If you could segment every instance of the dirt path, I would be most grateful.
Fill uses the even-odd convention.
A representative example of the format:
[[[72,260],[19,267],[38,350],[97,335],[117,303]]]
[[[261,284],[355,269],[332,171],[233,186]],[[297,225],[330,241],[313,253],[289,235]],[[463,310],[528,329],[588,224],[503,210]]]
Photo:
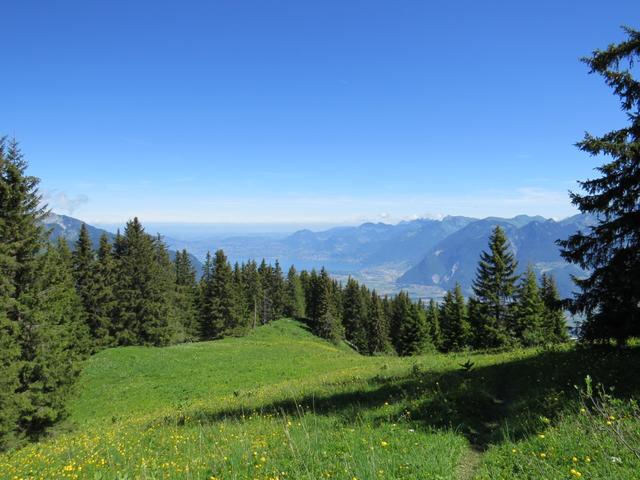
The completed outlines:
[[[477,448],[470,446],[462,456],[456,470],[456,478],[459,480],[472,480],[482,460],[483,452]]]

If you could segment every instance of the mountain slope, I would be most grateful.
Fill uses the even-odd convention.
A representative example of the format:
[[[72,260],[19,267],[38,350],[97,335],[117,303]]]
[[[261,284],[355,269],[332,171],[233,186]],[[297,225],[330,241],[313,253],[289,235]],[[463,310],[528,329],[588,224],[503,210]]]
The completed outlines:
[[[555,275],[561,295],[568,296],[574,288],[570,275],[584,276],[584,272],[575,266],[567,263],[561,258],[559,249],[555,241],[566,237],[590,224],[591,220],[587,217],[580,215],[559,222],[537,218],[527,222],[490,218],[477,221],[456,232],[432,248],[417,265],[405,272],[397,281],[398,285],[416,284],[438,286],[444,289],[451,289],[458,281],[468,294],[475,276],[480,253],[486,249],[492,230],[499,224],[504,230],[519,264],[519,271],[523,271],[530,263],[538,273],[548,272]]]

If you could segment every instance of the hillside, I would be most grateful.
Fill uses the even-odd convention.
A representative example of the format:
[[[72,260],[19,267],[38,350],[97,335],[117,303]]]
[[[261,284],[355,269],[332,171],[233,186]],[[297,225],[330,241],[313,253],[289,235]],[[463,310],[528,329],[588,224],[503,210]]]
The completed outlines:
[[[253,331],[248,337],[159,348],[125,347],[103,351],[88,360],[69,408],[70,417],[52,438],[0,456],[0,478],[153,479],[344,479],[569,478],[572,468],[588,479],[632,479],[640,466],[640,461],[609,434],[602,419],[579,414],[574,385],[581,384],[586,374],[615,388],[620,397],[640,394],[634,366],[640,363],[638,347],[595,356],[569,347],[545,352],[528,350],[491,354],[434,354],[408,358],[359,356],[345,347],[331,345],[311,335],[302,324],[291,320],[281,320]],[[629,410],[619,428],[637,429],[640,424]],[[622,405],[606,411],[618,419]],[[471,369],[460,367],[469,360]]]
[[[575,288],[570,275],[582,276],[586,273],[574,265],[566,263],[560,255],[556,240],[566,238],[580,229],[586,228],[590,223],[588,218],[582,214],[559,221],[528,217],[529,221],[518,221],[519,217],[510,220],[494,218],[483,219],[469,224],[432,247],[420,261],[398,278],[397,283],[401,286],[417,284],[441,287],[446,290],[453,288],[456,282],[460,283],[467,294],[471,293],[471,286],[476,273],[477,265],[481,252],[487,249],[489,238],[495,226],[503,227],[519,265],[519,272],[524,271],[528,264],[532,265],[538,274],[551,273],[556,279],[561,295],[568,297]]]

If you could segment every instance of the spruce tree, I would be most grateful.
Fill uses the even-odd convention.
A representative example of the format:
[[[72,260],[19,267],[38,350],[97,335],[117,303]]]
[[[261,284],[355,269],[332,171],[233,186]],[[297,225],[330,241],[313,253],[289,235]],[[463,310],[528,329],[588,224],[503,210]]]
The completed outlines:
[[[157,242],[145,232],[137,217],[127,223],[123,235],[117,237],[115,244],[116,280],[114,293],[117,303],[113,327],[115,342],[119,345],[166,345],[171,339],[171,333],[168,322],[169,308],[169,299],[167,295],[167,282],[161,272],[168,265],[160,265],[160,259],[164,256]]]
[[[99,331],[100,327],[99,320],[96,316],[96,311],[98,307],[96,304],[96,292],[94,291],[96,287],[95,275],[96,271],[95,256],[86,224],[82,223],[73,254],[73,270],[77,292],[82,302],[84,311],[85,321],[93,338],[98,342],[103,333]]]
[[[408,311],[408,315],[401,324],[397,351],[399,355],[406,356],[424,353],[433,349],[433,344],[428,332],[428,327],[426,319],[426,313],[421,302],[415,304],[411,304]]]
[[[288,271],[285,289],[285,303],[284,314],[289,317],[296,318],[304,318],[305,314],[305,297],[301,281],[293,264]]]
[[[517,338],[523,346],[533,346],[542,344],[545,340],[544,320],[545,306],[539,291],[535,272],[530,264],[521,280],[517,293],[516,313],[513,317],[512,325],[511,329]]]
[[[430,299],[426,312],[426,317],[428,328],[429,334],[435,347],[440,350],[442,342],[442,337],[440,323],[439,312],[439,308],[437,303],[434,299]]]
[[[22,414],[19,397],[31,387],[22,373],[25,366],[26,349],[32,347],[24,342],[29,333],[37,330],[38,326],[33,320],[33,310],[38,308],[34,287],[40,265],[38,255],[43,248],[44,234],[41,222],[47,214],[46,208],[41,207],[41,196],[38,191],[39,179],[26,174],[27,164],[15,140],[10,141],[1,136],[0,141],[0,366],[1,370],[0,381],[0,448],[8,442],[16,430]]]
[[[542,274],[540,293],[544,306],[543,320],[542,322],[546,341],[552,343],[561,343],[569,340],[568,336],[567,325],[562,303],[557,288],[555,281],[552,275]]]
[[[264,300],[264,293],[260,275],[258,271],[258,266],[256,262],[251,260],[244,266],[243,273],[245,291],[244,289],[245,301],[248,309],[249,315],[248,321],[252,328],[256,327],[261,317],[262,307]]]
[[[208,279],[209,284],[207,288],[208,298],[208,315],[204,320],[203,332],[205,333],[205,338],[210,339],[220,338],[226,335],[237,333],[242,324],[242,320],[238,311],[237,291],[233,283],[233,272],[225,254],[222,250],[217,250],[211,266],[212,270]]]
[[[266,324],[274,319],[274,302],[272,297],[273,293],[273,267],[267,263],[265,259],[263,258],[258,268],[258,275],[262,289],[261,302],[259,306],[260,311],[259,316],[262,324]]]
[[[199,310],[199,330],[200,338],[205,340],[215,338],[217,333],[214,329],[211,321],[213,314],[214,302],[213,279],[214,266],[211,254],[207,251],[199,286],[199,296],[198,300]]]
[[[112,345],[114,341],[113,320],[115,316],[117,303],[114,292],[116,281],[115,263],[113,258],[112,247],[106,234],[103,233],[100,238],[96,261],[94,265],[93,279],[94,283],[92,291],[93,297],[93,316],[90,321],[89,327],[94,339],[94,344],[101,347]]]
[[[286,294],[285,283],[282,270],[278,260],[276,260],[274,267],[270,270],[269,285],[269,296],[271,300],[271,320],[275,320],[283,316],[284,314],[286,298]]]
[[[448,291],[444,298],[439,316],[442,340],[441,343],[441,349],[446,352],[453,351],[459,351],[468,346],[469,346],[471,338],[471,330],[468,318],[468,313],[467,308],[460,284],[456,283],[454,290]]]
[[[411,313],[411,301],[407,293],[401,290],[390,302],[391,309],[390,322],[390,334],[392,343],[395,349],[398,353],[402,350],[401,339],[401,335],[404,322],[408,320]]]
[[[330,341],[337,342],[343,337],[343,328],[335,307],[334,298],[333,284],[326,270],[322,268],[319,276],[317,282],[315,295],[317,296],[317,305],[315,315],[317,315],[315,322],[315,330],[317,335]]]
[[[367,333],[369,352],[370,354],[390,352],[393,348],[391,344],[389,330],[389,320],[385,313],[385,309],[382,301],[374,289],[371,293],[371,297],[368,310]]]
[[[514,256],[508,246],[508,241],[501,227],[496,226],[489,240],[489,252],[482,252],[473,286],[473,290],[475,295],[473,312],[476,317],[473,322],[477,329],[475,337],[479,347],[486,348],[500,347],[511,343],[511,333],[509,329],[511,322],[515,289],[515,283],[518,277],[515,273],[517,266]]]
[[[70,251],[65,240],[61,237],[56,246],[50,245],[43,256],[39,258],[39,273],[33,286],[34,295],[28,296],[26,314],[30,325],[37,327],[22,330],[22,351],[23,363],[21,371],[22,387],[20,391],[21,414],[20,428],[28,437],[38,434],[63,416],[65,401],[72,385],[80,370],[80,362],[88,352],[90,347],[89,332],[85,323],[82,301],[76,292]]]
[[[365,299],[358,283],[355,279],[349,277],[344,291],[342,317],[345,333],[345,339],[355,347],[359,352],[365,352],[368,348],[368,342],[365,324],[367,315]]]
[[[597,50],[583,60],[590,68],[590,73],[598,73],[620,99],[622,109],[627,115],[629,125],[598,137],[587,134],[577,145],[581,150],[593,156],[607,156],[611,160],[596,169],[602,174],[597,178],[579,182],[584,193],[571,193],[571,201],[582,212],[594,215],[598,223],[587,231],[578,232],[560,243],[563,257],[590,272],[587,278],[575,280],[581,291],[571,302],[572,311],[586,313],[587,319],[581,330],[581,336],[588,341],[615,339],[619,344],[625,344],[630,337],[640,335],[640,237],[639,233],[640,217],[640,81],[634,78],[632,67],[640,58],[640,32],[625,27],[626,41],[611,45],[604,50]]]

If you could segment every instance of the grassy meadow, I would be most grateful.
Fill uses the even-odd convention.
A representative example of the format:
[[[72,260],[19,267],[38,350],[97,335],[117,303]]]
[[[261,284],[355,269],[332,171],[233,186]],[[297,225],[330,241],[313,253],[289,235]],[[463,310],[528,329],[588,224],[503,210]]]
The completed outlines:
[[[0,455],[0,479],[248,479],[543,479],[640,479],[640,414],[633,400],[640,392],[640,348],[594,351],[568,346],[551,350],[522,350],[500,353],[433,354],[404,358],[386,356],[362,357],[345,346],[336,346],[314,337],[300,322],[284,319],[259,328],[245,337],[159,348],[129,347],[106,350],[88,359],[68,407],[69,418],[41,441]],[[587,374],[592,379],[590,396],[581,395]],[[607,387],[603,393],[596,386],[600,383]]]

